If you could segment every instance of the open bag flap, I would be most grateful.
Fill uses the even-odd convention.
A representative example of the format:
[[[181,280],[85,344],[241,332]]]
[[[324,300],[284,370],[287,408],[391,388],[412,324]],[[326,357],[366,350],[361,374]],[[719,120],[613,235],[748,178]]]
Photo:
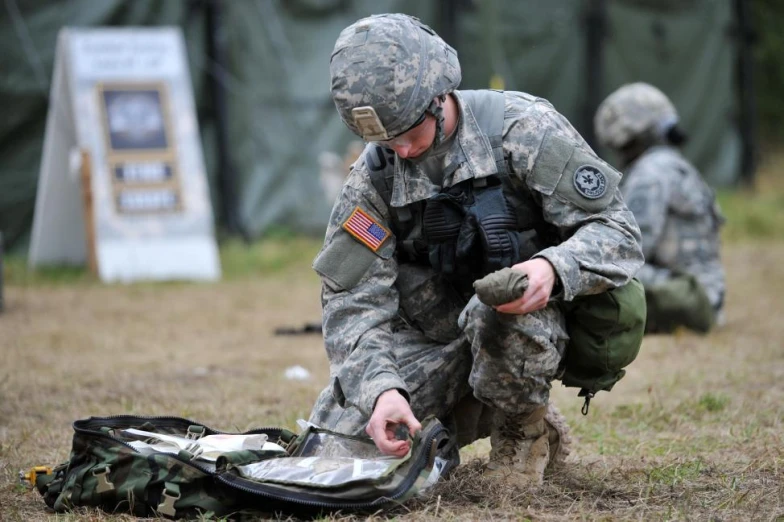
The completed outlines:
[[[350,508],[376,506],[393,501],[401,501],[417,493],[424,484],[433,481],[432,474],[437,457],[446,462],[443,455],[450,447],[449,431],[433,416],[422,421],[423,428],[415,435],[410,453],[402,458],[386,456],[380,453],[369,438],[354,437],[311,426],[301,433],[292,444],[290,450],[291,456],[238,466],[230,466],[218,478],[246,491],[267,495],[284,495],[296,501],[322,504],[326,507]],[[437,471],[447,472],[442,465]]]

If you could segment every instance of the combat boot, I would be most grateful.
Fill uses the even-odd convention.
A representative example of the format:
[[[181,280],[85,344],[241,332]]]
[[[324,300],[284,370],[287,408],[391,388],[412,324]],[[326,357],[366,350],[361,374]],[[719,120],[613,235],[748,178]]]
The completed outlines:
[[[492,423],[490,459],[484,472],[489,476],[497,476],[524,486],[542,484],[544,472],[550,461],[550,431],[545,421],[548,406],[539,406],[526,413],[509,415],[497,410]]]

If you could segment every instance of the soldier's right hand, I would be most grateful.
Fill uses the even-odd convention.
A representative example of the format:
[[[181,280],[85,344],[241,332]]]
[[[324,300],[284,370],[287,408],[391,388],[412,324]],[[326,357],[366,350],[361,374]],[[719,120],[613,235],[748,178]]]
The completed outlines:
[[[411,440],[398,440],[395,434],[400,423],[406,425],[411,436],[421,429],[421,425],[414,415],[406,398],[396,389],[384,391],[378,398],[375,407],[366,428],[366,432],[371,437],[378,448],[383,454],[399,457],[405,456],[411,448]]]

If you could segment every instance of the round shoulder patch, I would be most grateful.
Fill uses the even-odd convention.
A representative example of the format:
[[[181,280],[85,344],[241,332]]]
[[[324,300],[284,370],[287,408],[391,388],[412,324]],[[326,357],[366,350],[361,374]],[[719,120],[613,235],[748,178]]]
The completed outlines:
[[[589,199],[597,199],[602,197],[605,193],[607,189],[607,179],[604,173],[597,167],[590,165],[583,165],[575,170],[573,180],[574,186],[579,194]]]

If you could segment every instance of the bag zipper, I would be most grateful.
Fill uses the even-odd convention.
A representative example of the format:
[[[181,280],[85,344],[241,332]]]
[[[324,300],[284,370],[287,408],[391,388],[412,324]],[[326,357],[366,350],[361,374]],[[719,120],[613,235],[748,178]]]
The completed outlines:
[[[227,432],[216,430],[205,425],[185,418],[170,416],[144,416],[122,415],[117,415],[106,417],[91,417],[85,420],[79,421],[74,421],[73,426],[74,430],[79,432],[100,433],[86,428],[77,427],[77,424],[84,423],[91,423],[103,421],[115,421],[119,420],[132,421],[168,421],[164,423],[164,427],[179,427],[180,424],[188,423],[190,425],[203,426],[205,430],[217,434],[239,434],[243,435],[256,434],[268,434],[272,433],[276,438],[280,438],[280,434],[287,430],[277,427],[262,427],[239,433],[235,432]]]
[[[238,434],[238,433],[226,432],[215,430],[206,426],[184,418],[168,416],[145,416],[118,415],[107,417],[91,417],[83,422],[87,423],[103,421],[131,420],[158,421],[171,421],[160,424],[165,427],[177,427],[182,423],[187,423],[204,427],[206,431],[210,431],[215,434]],[[125,446],[135,453],[142,453],[128,443],[121,440],[105,432],[93,430],[76,426],[77,423],[82,421],[76,421],[73,426],[75,431],[82,434],[92,436],[97,436]],[[184,459],[173,453],[162,453],[182,463],[199,470],[208,475],[215,477],[219,476],[217,472],[190,460]],[[278,440],[283,429],[275,427],[259,428],[245,432],[239,433],[245,435],[250,434],[267,434],[274,433]]]

